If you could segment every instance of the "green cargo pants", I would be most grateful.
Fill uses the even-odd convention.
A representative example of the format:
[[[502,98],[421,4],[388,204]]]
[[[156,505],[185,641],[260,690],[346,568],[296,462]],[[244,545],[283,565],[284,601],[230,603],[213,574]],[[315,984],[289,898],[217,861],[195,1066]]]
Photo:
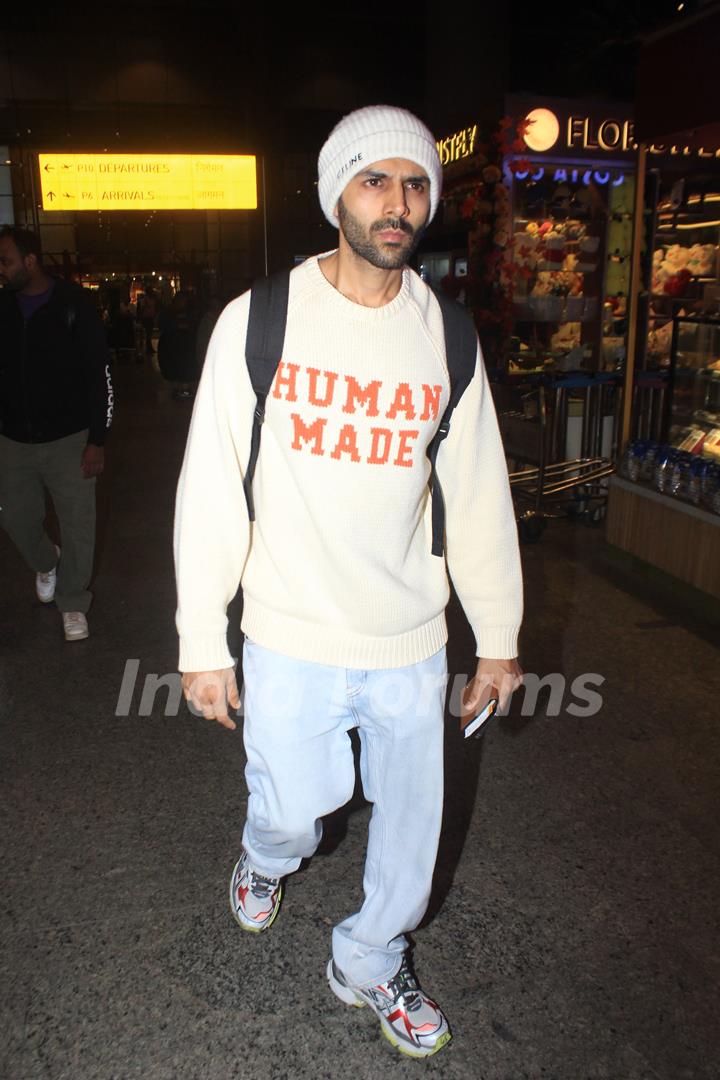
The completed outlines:
[[[57,564],[55,549],[44,528],[46,509],[44,488],[50,492],[61,530],[61,556],[58,566],[55,600],[60,612],[78,611],[87,613],[93,596],[88,590],[93,564],[95,537],[95,478],[84,479],[81,469],[81,456],[87,441],[87,431],[80,431],[64,438],[44,443],[20,443],[0,435],[0,524],[8,534],[32,570],[45,573]]]

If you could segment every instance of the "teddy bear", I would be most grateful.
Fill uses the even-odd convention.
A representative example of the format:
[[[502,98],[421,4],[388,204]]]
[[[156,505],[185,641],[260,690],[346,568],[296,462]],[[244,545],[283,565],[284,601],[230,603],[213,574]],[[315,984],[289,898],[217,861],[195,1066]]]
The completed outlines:
[[[688,253],[687,268],[692,275],[699,277],[710,276],[713,274],[715,257],[715,249],[714,245],[708,244],[693,244]]]

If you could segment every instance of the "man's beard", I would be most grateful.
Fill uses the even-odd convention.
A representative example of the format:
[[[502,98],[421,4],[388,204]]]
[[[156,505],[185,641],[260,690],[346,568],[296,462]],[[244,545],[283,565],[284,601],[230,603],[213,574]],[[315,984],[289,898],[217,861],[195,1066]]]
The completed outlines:
[[[0,284],[9,291],[14,292],[19,292],[27,285],[31,277],[30,273],[26,271],[18,271],[11,277],[5,276]]]
[[[369,231],[349,212],[340,197],[338,201],[338,211],[339,225],[346,240],[353,252],[377,268],[390,270],[402,268],[409,260],[416,249],[423,235],[424,227],[413,229],[405,220],[398,218],[386,218],[371,224]],[[406,245],[395,247],[388,245],[379,246],[373,239],[373,235],[388,229],[400,230],[408,236],[410,242]]]

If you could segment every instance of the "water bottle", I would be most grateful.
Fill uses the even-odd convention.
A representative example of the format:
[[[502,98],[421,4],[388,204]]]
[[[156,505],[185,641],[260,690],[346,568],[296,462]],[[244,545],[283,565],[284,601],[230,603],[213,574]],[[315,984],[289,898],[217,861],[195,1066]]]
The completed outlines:
[[[711,464],[697,455],[693,455],[693,460],[689,468],[688,495],[689,500],[696,506],[700,506],[703,501],[704,495],[704,490],[706,486],[708,470]]]
[[[631,444],[630,451],[627,463],[627,478],[633,482],[637,482],[640,476],[641,466],[646,447],[646,443],[640,440],[636,440]]]
[[[676,451],[670,474],[669,493],[677,498],[684,499],[688,497],[689,491],[689,487],[690,469],[692,461],[692,455],[686,452],[680,451]]]
[[[618,468],[618,472],[621,477],[625,479],[630,479],[630,462],[632,459],[635,452],[636,441],[631,441],[626,447],[621,458]]]
[[[670,447],[664,446],[659,449],[656,457],[656,461],[654,473],[654,485],[657,491],[663,493],[669,485],[669,474],[672,468],[674,456],[674,452]]]
[[[656,459],[660,448],[660,444],[656,442],[652,441],[646,443],[644,452],[641,459],[639,474],[639,479],[647,482],[651,482],[654,475]]]

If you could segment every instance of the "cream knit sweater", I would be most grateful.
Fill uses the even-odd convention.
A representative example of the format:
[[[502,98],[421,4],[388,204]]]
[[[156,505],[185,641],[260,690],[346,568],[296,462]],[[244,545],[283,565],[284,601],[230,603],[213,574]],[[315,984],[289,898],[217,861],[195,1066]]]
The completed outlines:
[[[405,269],[399,295],[382,308],[362,307],[331,287],[319,266],[319,255],[292,271],[284,356],[268,399],[253,489],[256,520],[250,525],[241,481],[248,458],[255,401],[244,358],[249,292],[230,303],[215,326],[197,396],[177,493],[175,535],[181,671],[203,671],[233,666],[226,639],[226,609],[241,582],[244,600],[242,631],[262,646],[299,659],[352,668],[398,667],[421,661],[438,651],[448,639],[444,611],[450,594],[445,559],[432,555],[427,449],[449,399],[442,319],[437,301],[415,272]],[[446,503],[447,568],[476,637],[479,657],[514,658],[522,612],[522,583],[516,530],[504,457],[480,350],[474,376],[454,413],[449,435],[439,450],[437,468]]]

